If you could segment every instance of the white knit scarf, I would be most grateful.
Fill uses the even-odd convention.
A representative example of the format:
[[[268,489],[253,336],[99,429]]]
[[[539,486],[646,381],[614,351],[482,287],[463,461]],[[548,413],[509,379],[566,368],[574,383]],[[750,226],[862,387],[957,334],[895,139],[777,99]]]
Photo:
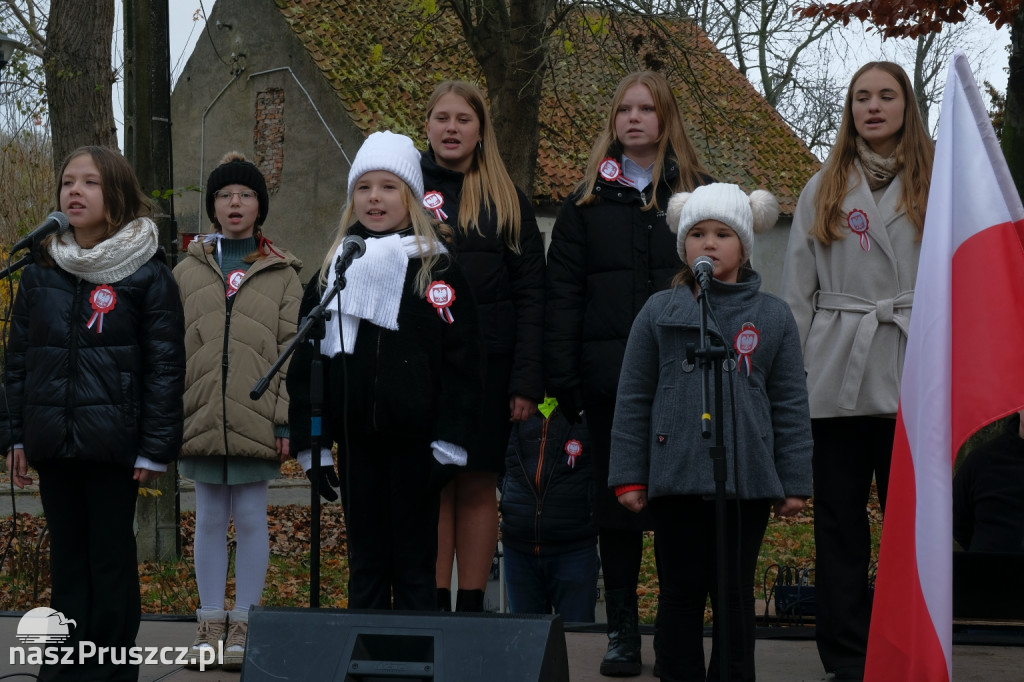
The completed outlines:
[[[360,320],[366,320],[385,329],[397,330],[399,308],[410,258],[425,258],[431,255],[447,253],[445,246],[436,240],[421,240],[414,235],[402,237],[396,234],[384,237],[366,239],[366,253],[352,262],[346,273],[346,287],[326,304],[327,309],[338,313],[340,300],[341,337],[344,341],[344,353],[353,354]],[[326,335],[321,345],[321,354],[331,357],[340,355],[342,348],[338,325],[332,322],[327,324]],[[327,282],[327,289],[331,290],[337,278],[335,270],[331,267]],[[335,263],[343,248],[340,244],[331,261]]]
[[[155,223],[150,219],[143,217],[130,222],[109,238],[88,249],[82,248],[75,240],[73,233],[68,231],[53,239],[50,246],[50,254],[60,268],[90,283],[101,284],[118,282],[134,273],[152,257],[158,248],[158,232]]]

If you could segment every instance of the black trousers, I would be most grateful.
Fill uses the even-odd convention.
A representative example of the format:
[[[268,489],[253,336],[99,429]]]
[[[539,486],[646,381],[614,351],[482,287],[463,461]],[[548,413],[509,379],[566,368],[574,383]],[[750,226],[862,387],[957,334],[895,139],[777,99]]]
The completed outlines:
[[[852,677],[862,676],[866,657],[872,600],[868,579],[871,547],[870,525],[866,508],[873,478],[876,482],[882,510],[885,506],[895,426],[895,420],[881,417],[846,417],[813,420],[814,529],[816,549],[816,637],[819,656],[827,672],[840,671]]]
[[[595,513],[599,528],[599,550],[605,590],[636,590],[642,558],[644,529],[654,529],[650,513],[646,508],[639,514],[629,511],[619,504],[613,490],[608,487],[611,428],[615,402],[589,398],[585,403],[587,425],[591,436],[593,469],[595,480]]]
[[[751,681],[755,679],[754,653],[755,625],[753,586],[757,559],[769,517],[771,502],[767,500],[728,500],[726,504],[726,582],[728,594],[723,598],[718,594],[716,543],[717,520],[714,501],[694,496],[671,496],[652,499],[650,505],[659,546],[659,572],[660,594],[658,619],[662,642],[659,654],[662,682],[719,680],[720,614],[728,618],[729,638],[729,679],[735,681]],[[709,595],[713,609],[712,648],[711,658],[706,675],[703,642],[703,630],[705,607]]]
[[[437,601],[435,575],[440,489],[436,477],[439,466],[433,458],[429,444],[392,435],[374,434],[353,439],[349,456],[339,458],[342,497],[346,521],[350,570],[349,587],[349,609],[435,610]]]
[[[76,623],[62,647],[78,647],[79,641],[90,641],[98,647],[133,647],[139,629],[141,612],[136,546],[133,523],[138,491],[132,468],[93,463],[74,458],[38,463],[40,493],[50,537],[50,559],[52,588],[51,607]],[[81,665],[43,665],[40,671],[39,680],[138,680],[138,666],[109,664],[109,656],[105,665],[97,665],[94,658]]]

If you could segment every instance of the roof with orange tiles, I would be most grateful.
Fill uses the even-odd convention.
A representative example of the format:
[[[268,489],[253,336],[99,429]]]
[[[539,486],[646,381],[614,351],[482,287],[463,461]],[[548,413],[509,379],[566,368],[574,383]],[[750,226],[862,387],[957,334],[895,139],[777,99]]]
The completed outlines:
[[[583,9],[567,15],[553,35],[544,81],[534,199],[541,203],[559,203],[581,177],[592,143],[605,122],[612,95],[621,76],[644,67],[664,73],[673,87],[689,135],[704,166],[720,181],[737,183],[747,191],[762,187],[777,194],[783,214],[792,214],[801,188],[820,165],[808,148],[754,88],[696,26],[687,21],[662,17],[641,19]],[[354,123],[367,134],[383,128],[407,134],[422,145],[424,107],[436,83],[459,78],[484,85],[483,75],[464,40],[458,20],[431,0],[378,0],[372,3],[347,0],[275,0],[284,18],[336,93]]]

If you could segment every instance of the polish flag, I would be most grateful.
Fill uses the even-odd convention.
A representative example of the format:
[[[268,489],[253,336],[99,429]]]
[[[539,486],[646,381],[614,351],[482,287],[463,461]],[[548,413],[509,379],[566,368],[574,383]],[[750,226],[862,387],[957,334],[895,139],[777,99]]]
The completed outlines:
[[[959,448],[981,426],[1024,408],[1024,351],[1024,212],[964,53],[958,50],[952,58],[945,86],[903,376],[868,649],[865,680],[922,681],[952,680],[952,466]]]

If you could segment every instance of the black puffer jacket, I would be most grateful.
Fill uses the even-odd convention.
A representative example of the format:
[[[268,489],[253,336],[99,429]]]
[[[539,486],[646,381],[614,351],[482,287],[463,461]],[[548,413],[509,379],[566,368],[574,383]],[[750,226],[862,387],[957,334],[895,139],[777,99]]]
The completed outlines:
[[[557,408],[547,420],[537,413],[511,431],[500,505],[502,514],[502,543],[519,551],[537,556],[554,555],[579,549],[596,543],[597,527],[594,516],[594,480],[590,437],[585,423],[570,424]]]
[[[28,266],[23,272],[14,305],[4,382],[6,399],[0,406],[0,448],[23,442],[29,463],[72,457],[133,467],[138,455],[163,464],[176,459],[182,440],[182,399],[185,369],[183,312],[176,283],[164,261],[163,251],[158,251],[151,260],[127,278],[110,285],[116,296],[115,306],[88,326],[95,313],[89,300],[97,285],[79,279],[57,267]]]
[[[633,320],[653,293],[667,288],[682,265],[676,249],[676,236],[668,228],[665,209],[672,192],[668,182],[679,176],[678,165],[670,160],[657,187],[657,210],[642,210],[649,197],[633,187],[598,179],[593,191],[601,200],[585,206],[577,206],[577,192],[565,200],[556,220],[547,257],[547,297],[545,347],[546,388],[549,394],[563,399],[574,395],[573,404],[582,407],[581,400],[614,402],[623,355]],[[714,180],[701,176],[700,185]]]
[[[416,258],[409,261],[397,319],[399,329],[389,330],[360,319],[353,355],[323,358],[324,398],[321,446],[329,448],[332,442],[344,443],[345,413],[349,430],[355,434],[394,434],[396,438],[438,440],[468,448],[476,436],[476,416],[482,388],[481,342],[473,296],[460,268],[448,256],[442,256],[432,274],[433,279],[446,281],[456,292],[450,310],[454,322],[447,323],[424,295],[415,293],[415,282],[421,262]],[[310,365],[314,352],[311,343],[302,343],[296,350],[288,369],[287,388],[290,396],[289,419],[292,453],[310,449]],[[300,309],[300,320],[319,302],[322,295],[318,271],[307,285]],[[350,232],[369,240],[375,236],[357,224]]]
[[[519,255],[511,251],[497,235],[496,217],[492,205],[491,213],[481,209],[479,231],[471,230],[467,233],[458,227],[459,210],[464,174],[443,168],[437,164],[431,149],[422,153],[421,163],[425,190],[442,192],[444,221],[453,228],[457,258],[472,288],[478,306],[486,353],[490,355],[513,354],[513,363],[508,389],[509,395],[519,395],[539,403],[543,398],[543,343],[545,264],[543,239],[538,229],[533,208],[526,196],[517,189],[521,216]]]

